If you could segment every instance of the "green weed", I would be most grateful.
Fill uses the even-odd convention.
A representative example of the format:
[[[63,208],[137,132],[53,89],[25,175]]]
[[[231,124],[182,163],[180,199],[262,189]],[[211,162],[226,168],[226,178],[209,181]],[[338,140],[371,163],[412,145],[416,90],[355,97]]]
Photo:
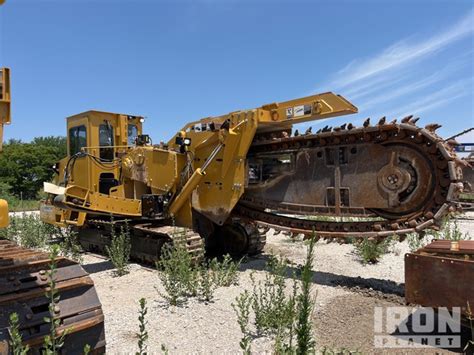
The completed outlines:
[[[236,298],[236,304],[232,303],[232,306],[237,316],[238,323],[243,336],[240,341],[239,345],[242,350],[244,355],[251,355],[251,334],[249,330],[250,311],[252,303],[252,298],[249,292],[246,290]]]
[[[57,233],[56,235],[59,241],[59,245],[61,250],[61,254],[66,257],[70,258],[78,262],[82,262],[82,248],[78,240],[78,233],[70,226],[66,228],[57,228]]]
[[[356,253],[364,264],[371,263],[377,263],[382,256],[388,252],[392,242],[392,238],[387,238],[381,241],[379,241],[367,238],[363,238],[362,240],[357,240],[353,242],[355,249]]]
[[[223,286],[227,287],[234,284],[234,285],[238,283],[238,271],[241,263],[241,259],[239,262],[234,262],[232,258],[229,254],[226,254],[221,262],[216,258],[212,259],[209,263],[209,267],[213,275],[214,281],[217,287]]]
[[[20,216],[12,216],[10,219],[10,224],[7,228],[0,230],[0,237],[14,241],[26,248],[32,248],[41,249],[46,247],[51,241],[57,231],[57,228],[51,225],[42,222],[37,214],[30,214],[24,213]]]
[[[288,272],[288,263],[280,257],[271,257],[267,263],[267,272],[263,281],[257,282],[253,273],[250,276],[253,287],[251,294],[246,290],[236,298],[236,302],[232,305],[236,314],[239,325],[243,335],[240,342],[240,346],[244,353],[248,354],[250,350],[252,335],[249,329],[250,311],[253,311],[253,320],[257,336],[265,335],[274,337],[274,353],[279,354],[306,354],[314,352],[315,342],[312,335],[312,324],[311,319],[314,309],[315,301],[311,294],[313,273],[312,268],[316,238],[312,238],[308,247],[305,264],[302,266],[299,281],[293,273],[294,280],[291,294],[286,293],[286,280]]]
[[[297,320],[295,329],[297,340],[296,354],[306,354],[313,351],[315,344],[312,335],[312,326],[311,317],[313,312],[315,301],[311,296],[311,292],[313,273],[312,269],[313,265],[314,248],[315,244],[315,239],[311,237],[311,242],[308,247],[306,259],[301,275],[301,291],[297,297]]]
[[[214,292],[218,287],[229,286],[238,282],[238,270],[241,262],[234,262],[229,256],[225,256],[222,262],[215,259],[198,263],[194,260],[192,256],[187,250],[184,242],[180,241],[180,235],[174,237],[175,244],[167,243],[162,248],[160,260],[156,264],[159,271],[159,276],[165,292],[161,295],[172,305],[180,305],[186,302],[189,297],[198,297],[203,300],[208,302],[212,300],[214,296]]]
[[[114,226],[112,227],[111,234],[111,243],[110,247],[106,245],[106,250],[109,257],[115,268],[115,272],[116,276],[123,276],[129,272],[128,267],[130,256],[131,249],[130,232],[127,222],[125,222],[125,225],[121,225],[119,234],[117,236]]]
[[[9,330],[10,339],[9,343],[11,348],[11,353],[14,355],[26,355],[29,350],[29,345],[23,345],[22,338],[21,334],[19,330],[19,318],[17,313],[11,313],[9,319]]]
[[[427,245],[428,244],[427,240],[426,242],[427,236],[422,237],[417,233],[412,233],[408,234],[407,239],[408,245],[411,252],[414,252],[419,249]]]
[[[445,227],[442,230],[440,234],[441,239],[449,240],[453,241],[468,240],[470,239],[468,233],[463,234],[459,227],[457,222],[455,218],[451,223],[447,223]]]
[[[282,258],[272,257],[267,264],[268,273],[266,273],[264,282],[255,282],[254,275],[250,275],[253,286],[253,294],[252,309],[255,315],[255,326],[259,335],[266,334],[275,334],[282,329],[288,329],[293,322],[292,315],[295,311],[291,308],[294,307],[294,301],[287,298],[285,293],[286,285],[285,281],[287,272],[287,263]]]
[[[91,351],[91,348],[89,344],[86,344],[83,349],[83,355],[89,355]]]
[[[146,355],[147,353],[147,347],[146,343],[148,339],[148,333],[146,329],[147,322],[145,319],[145,317],[148,311],[146,304],[146,299],[142,297],[139,301],[139,306],[140,306],[138,319],[139,321],[139,332],[137,333],[138,341],[138,345],[139,351],[135,353],[137,354],[135,355]]]
[[[50,333],[44,339],[44,355],[57,355],[62,347],[63,347],[65,338],[69,332],[70,329],[66,329],[59,333],[60,319],[56,317],[59,310],[59,300],[60,298],[56,283],[57,264],[56,260],[59,254],[60,249],[58,245],[52,245],[49,257],[50,261],[49,265],[50,267],[47,272],[48,280],[48,288],[46,292],[46,296],[49,300],[49,317],[45,317],[44,321],[50,324]]]

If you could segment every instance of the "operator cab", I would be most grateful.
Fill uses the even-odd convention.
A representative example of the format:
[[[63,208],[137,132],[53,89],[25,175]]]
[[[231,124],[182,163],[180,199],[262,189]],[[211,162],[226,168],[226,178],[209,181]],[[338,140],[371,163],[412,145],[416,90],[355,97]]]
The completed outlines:
[[[81,174],[73,174],[69,178],[69,183],[81,186],[89,186],[92,180],[95,191],[106,194],[110,194],[110,189],[118,185],[120,174],[120,165],[118,161],[128,150],[136,144],[137,137],[142,136],[142,127],[143,117],[97,111],[88,111],[67,118],[68,135],[67,139],[69,168],[73,165],[75,172],[80,170]]]

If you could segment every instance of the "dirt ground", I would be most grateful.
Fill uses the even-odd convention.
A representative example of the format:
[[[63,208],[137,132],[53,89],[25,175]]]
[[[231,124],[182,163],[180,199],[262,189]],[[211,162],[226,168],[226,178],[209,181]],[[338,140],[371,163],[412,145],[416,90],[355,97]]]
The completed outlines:
[[[293,241],[287,236],[269,231],[264,254],[249,259],[241,265],[239,285],[216,289],[214,301],[207,303],[192,299],[183,307],[169,307],[160,294],[163,290],[156,271],[137,264],[132,264],[128,275],[119,278],[113,276],[113,266],[104,258],[88,255],[84,257],[85,268],[94,280],[104,311],[108,354],[130,354],[136,351],[138,323],[138,300],[142,297],[147,299],[149,311],[148,316],[149,354],[161,353],[162,344],[168,348],[170,354],[240,354],[239,342],[241,333],[231,304],[244,289],[251,289],[250,273],[254,273],[257,279],[263,279],[265,274],[264,267],[270,253],[283,255],[295,266],[304,263],[306,249],[303,241]],[[390,253],[384,255],[379,263],[374,265],[362,265],[352,245],[319,241],[316,245],[313,293],[317,302],[313,316],[314,333],[317,347],[344,348],[371,354],[437,354],[449,352],[437,349],[412,350],[406,349],[384,349],[374,348],[374,306],[400,306],[403,302],[404,254],[410,250],[407,242],[393,244]],[[267,338],[257,338],[252,341],[252,353],[272,353],[272,340]],[[474,215],[470,214],[471,220],[459,220],[459,227],[473,237]]]

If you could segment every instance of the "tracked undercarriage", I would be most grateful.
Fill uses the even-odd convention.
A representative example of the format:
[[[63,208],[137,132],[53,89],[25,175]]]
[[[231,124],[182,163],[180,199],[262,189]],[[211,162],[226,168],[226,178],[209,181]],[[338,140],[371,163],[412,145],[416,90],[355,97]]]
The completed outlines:
[[[47,275],[50,261],[48,254],[21,247],[8,240],[0,239],[0,354],[8,354],[12,352],[9,346],[10,336],[8,331],[10,314],[17,313],[19,318],[19,328],[24,344],[30,347],[30,354],[41,354],[45,336],[49,335],[51,325],[45,321],[43,317],[49,317],[49,300],[45,294],[48,288],[49,279]],[[86,344],[90,345],[92,353],[97,354],[105,353],[104,317],[102,311],[101,305],[92,280],[80,264],[61,257],[56,259],[57,269],[55,278],[59,297],[59,301],[55,310],[55,317],[60,320],[58,333],[67,330],[68,334],[65,339],[65,344],[61,351],[65,354],[82,354],[82,350]]]
[[[133,221],[126,221],[114,220],[116,221],[94,219],[88,221],[89,227],[79,229],[78,239],[83,249],[87,251],[107,255],[106,247],[110,245],[112,238],[112,228],[115,228],[115,234],[126,231],[131,235],[130,241],[131,245],[131,257],[133,260],[149,264],[154,264],[159,258],[161,253],[161,249],[165,243],[178,244],[184,246],[190,255],[196,260],[201,259],[204,254],[204,246],[201,237],[196,233],[189,229],[178,228],[171,226],[161,226],[151,222],[147,223],[133,223]]]

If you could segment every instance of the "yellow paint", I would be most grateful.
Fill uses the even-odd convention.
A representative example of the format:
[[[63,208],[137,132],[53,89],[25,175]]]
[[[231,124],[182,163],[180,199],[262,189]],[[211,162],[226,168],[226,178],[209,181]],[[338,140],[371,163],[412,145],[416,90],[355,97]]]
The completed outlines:
[[[5,228],[8,226],[9,222],[9,216],[8,203],[4,200],[0,199],[0,228]]]
[[[169,198],[168,217],[174,216],[177,226],[192,227],[192,209],[196,210],[217,224],[222,226],[245,191],[247,174],[246,157],[256,133],[276,131],[291,128],[293,124],[348,114],[357,113],[357,108],[342,97],[330,92],[284,102],[268,104],[255,109],[238,111],[216,117],[209,117],[185,125],[167,144],[127,147],[127,123],[132,122],[138,126],[140,135],[142,129],[139,116],[131,119],[126,115],[95,111],[90,111],[67,118],[68,130],[82,125],[87,128],[87,146],[82,150],[89,154],[78,158],[70,165],[70,177],[67,183],[63,206],[67,210],[82,212],[81,217],[71,221],[66,214],[60,219],[66,223],[80,225],[84,222],[85,212],[93,214],[110,214],[133,217],[141,217],[141,197],[145,194],[157,194]],[[114,162],[100,164],[92,157],[100,157],[99,126],[107,122],[114,131]],[[119,184],[105,193],[100,191],[101,182],[100,176],[105,173],[112,174]],[[191,145],[182,150],[175,143],[176,137],[191,139]],[[69,157],[60,161],[60,173],[55,183],[61,183]],[[68,148],[71,141],[68,136]]]

